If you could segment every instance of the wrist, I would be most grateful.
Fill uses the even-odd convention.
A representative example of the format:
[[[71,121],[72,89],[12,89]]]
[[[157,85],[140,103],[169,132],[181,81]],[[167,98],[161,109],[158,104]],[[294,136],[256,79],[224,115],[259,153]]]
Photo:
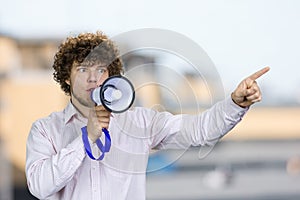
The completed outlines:
[[[89,135],[88,134],[88,139],[91,143],[95,143],[98,138],[92,137]]]
[[[89,129],[89,127],[87,127],[87,131],[88,139],[92,141],[94,144],[98,138],[103,134],[101,133],[103,132],[99,131],[99,134],[93,130]]]
[[[246,106],[242,105],[243,101],[241,103],[238,99],[238,98],[234,93],[233,91],[231,94],[231,98],[233,102],[237,105],[242,108],[246,108],[249,106]]]

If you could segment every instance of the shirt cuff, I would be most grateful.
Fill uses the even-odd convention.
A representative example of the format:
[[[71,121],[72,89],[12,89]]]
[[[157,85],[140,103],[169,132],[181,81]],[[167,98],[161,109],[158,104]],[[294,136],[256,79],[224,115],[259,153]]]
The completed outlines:
[[[231,96],[230,96],[225,99],[226,109],[225,107],[225,112],[231,116],[231,118],[236,119],[239,121],[240,121],[245,114],[246,114],[249,109],[249,107],[244,108],[239,106],[240,105],[238,105],[232,100]]]

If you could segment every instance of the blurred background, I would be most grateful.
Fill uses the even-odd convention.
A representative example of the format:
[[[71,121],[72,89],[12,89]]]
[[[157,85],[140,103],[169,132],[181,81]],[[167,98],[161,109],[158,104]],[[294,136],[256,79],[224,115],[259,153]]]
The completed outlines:
[[[164,79],[167,87],[154,84],[138,87],[136,104],[159,110],[167,110],[174,113],[194,113],[199,110],[206,110],[212,103],[211,88],[206,85],[214,87],[214,82],[222,82],[222,87],[216,100],[228,96],[241,80],[263,67],[270,66],[272,70],[258,80],[263,93],[263,101],[253,106],[240,124],[226,136],[214,147],[192,148],[188,150],[172,150],[161,152],[154,152],[150,157],[147,176],[147,200],[204,199],[300,199],[300,36],[300,0],[180,0],[129,0],[125,1],[117,0],[104,1],[100,0],[55,0],[49,1],[27,0],[0,0],[0,164],[0,200],[25,199],[35,199],[28,192],[24,173],[26,153],[26,141],[32,122],[53,112],[63,109],[69,100],[53,80],[52,72],[53,57],[59,44],[68,36],[83,32],[93,32],[100,30],[112,37],[127,31],[145,28],[167,29],[183,35],[201,46],[207,54],[203,59],[209,59],[214,65],[217,72],[204,77],[194,71],[192,66],[175,56],[158,50],[139,50],[124,56],[124,64],[127,70],[137,69],[138,77],[132,76],[134,82],[139,84],[139,78],[154,83]],[[131,43],[123,43],[125,47],[130,48]],[[175,81],[172,74],[180,74]],[[205,71],[207,66],[203,65],[200,69]],[[175,89],[168,90],[169,86]]]

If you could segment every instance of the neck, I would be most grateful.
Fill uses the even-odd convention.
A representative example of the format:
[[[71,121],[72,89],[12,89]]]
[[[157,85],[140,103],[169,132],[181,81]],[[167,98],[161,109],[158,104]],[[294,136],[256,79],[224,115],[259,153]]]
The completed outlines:
[[[71,101],[74,106],[79,112],[83,117],[88,118],[90,109],[90,107],[85,106],[80,103],[79,103],[77,99],[71,96]]]

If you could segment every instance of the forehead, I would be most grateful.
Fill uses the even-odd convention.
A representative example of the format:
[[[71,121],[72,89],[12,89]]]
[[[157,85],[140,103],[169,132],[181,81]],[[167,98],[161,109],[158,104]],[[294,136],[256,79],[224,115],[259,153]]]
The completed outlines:
[[[107,68],[108,66],[107,64],[99,61],[85,61],[81,63],[75,62],[73,63],[73,67],[76,67],[74,68],[79,67],[103,67]]]

